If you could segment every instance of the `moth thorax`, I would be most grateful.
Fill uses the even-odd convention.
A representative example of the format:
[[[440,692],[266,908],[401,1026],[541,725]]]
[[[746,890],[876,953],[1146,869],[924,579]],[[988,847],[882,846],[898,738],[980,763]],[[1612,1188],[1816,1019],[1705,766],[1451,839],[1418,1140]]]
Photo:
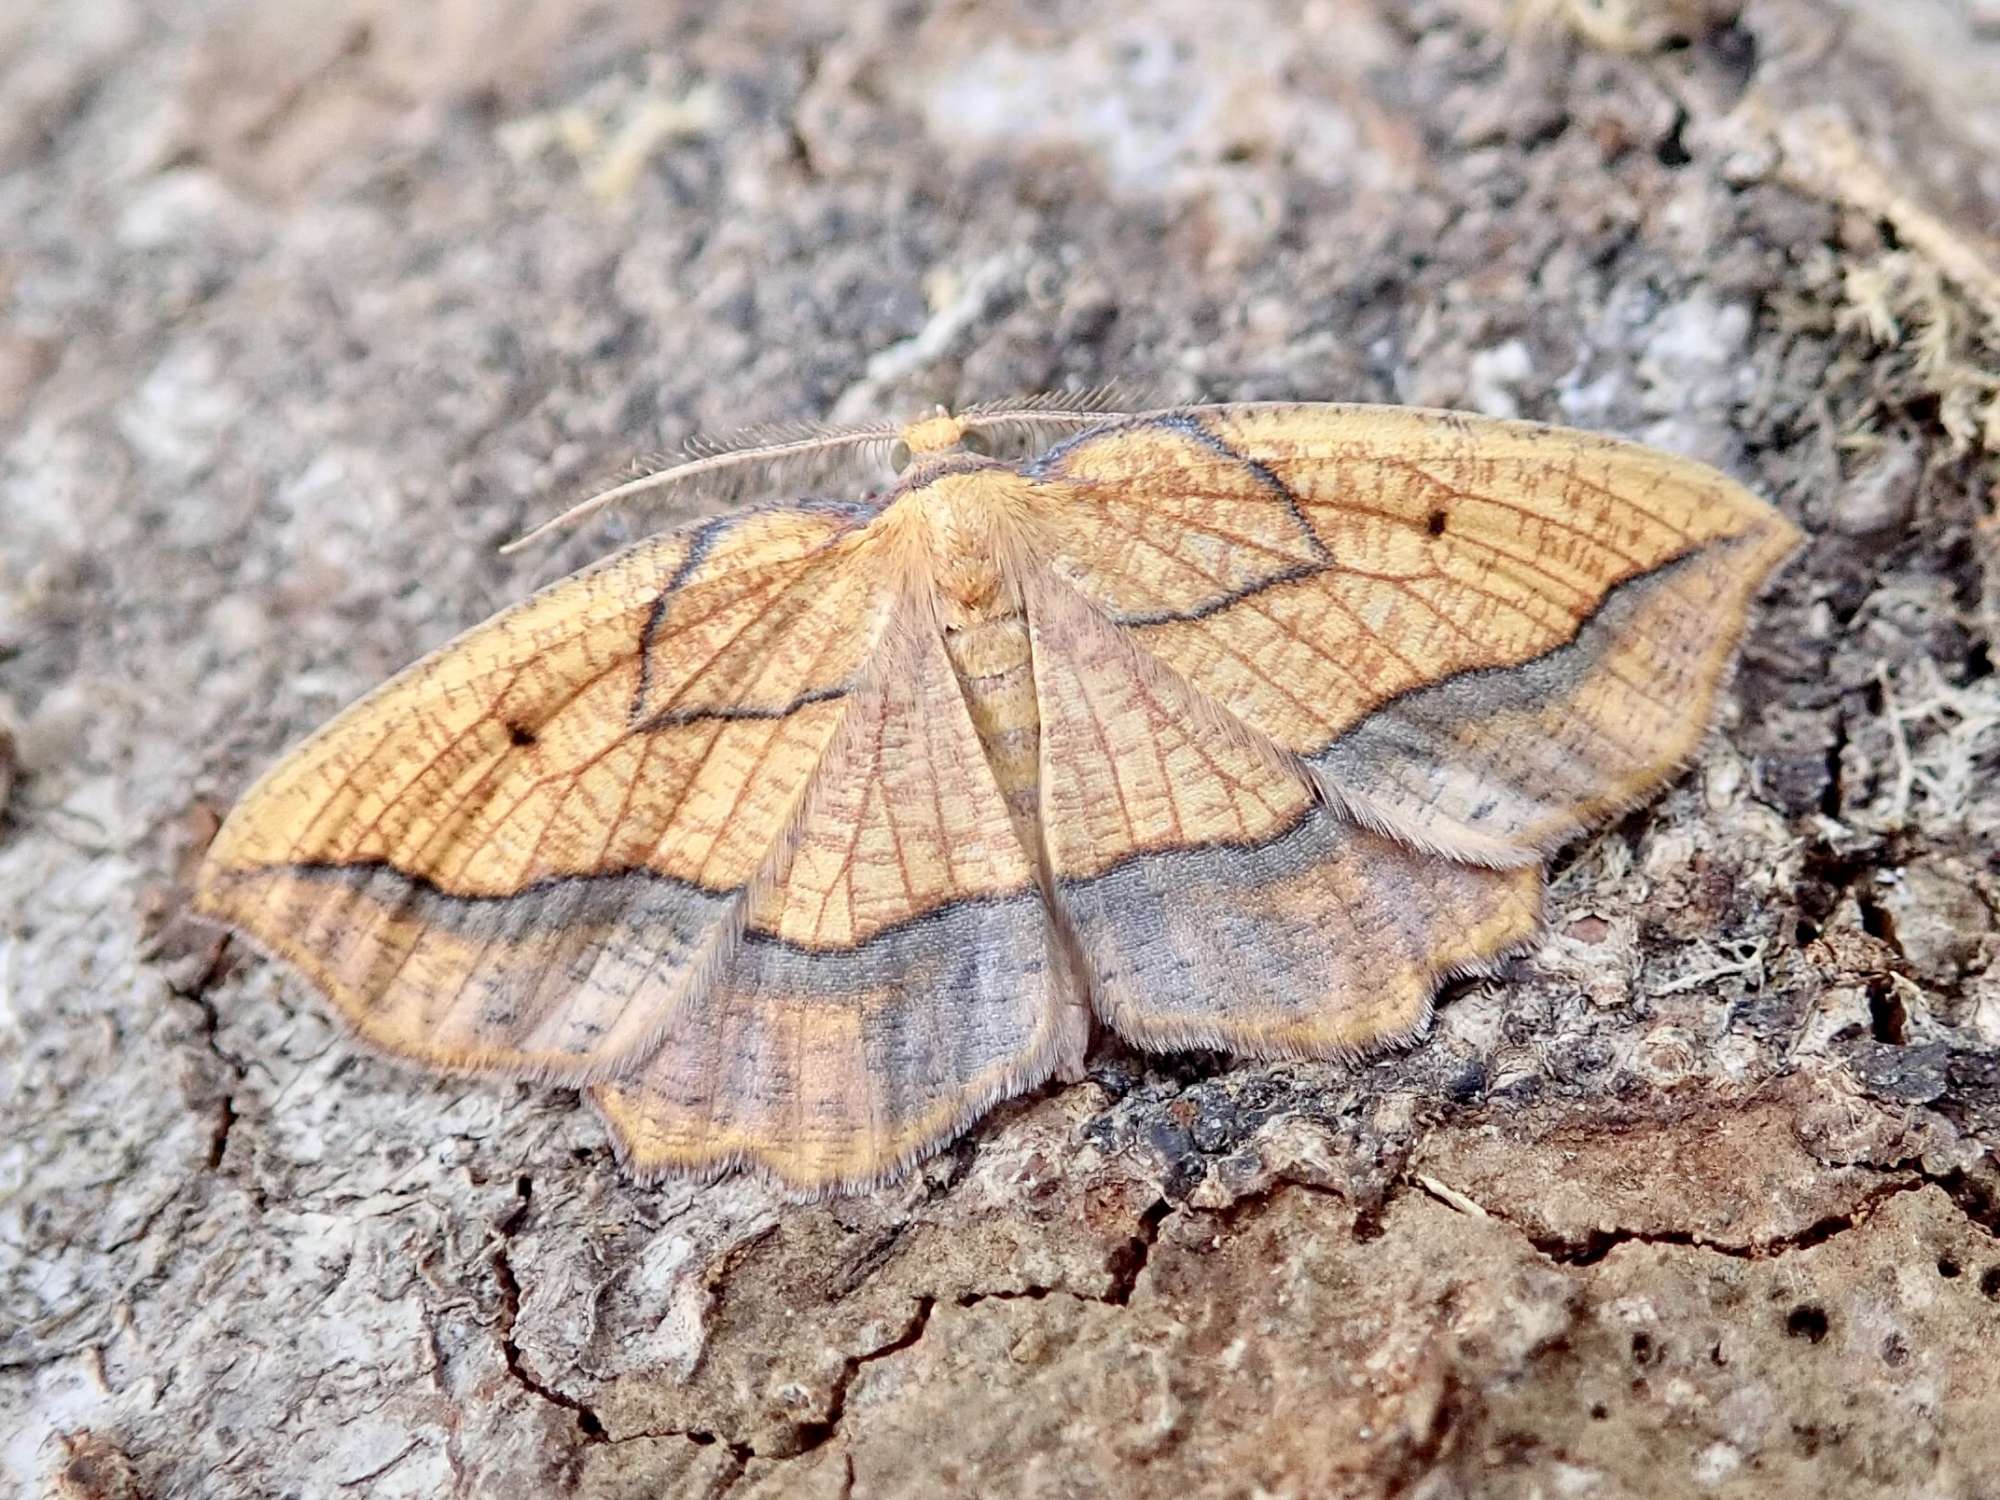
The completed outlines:
[[[1006,487],[1011,472],[997,466],[992,469],[942,475],[911,496],[926,523],[932,575],[949,625],[965,625],[1007,614],[1018,607],[1001,565],[1008,510]]]

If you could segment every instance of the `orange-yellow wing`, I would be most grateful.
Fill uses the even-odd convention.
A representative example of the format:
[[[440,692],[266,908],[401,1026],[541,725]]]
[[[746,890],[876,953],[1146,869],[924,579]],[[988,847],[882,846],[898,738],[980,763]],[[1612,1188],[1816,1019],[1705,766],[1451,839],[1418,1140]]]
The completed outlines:
[[[874,564],[867,510],[810,505],[741,513],[654,538],[559,583],[458,638],[369,695],[293,751],[247,793],[213,842],[198,882],[197,905],[306,973],[371,1043],[438,1066],[528,1071],[576,1080],[606,1076],[662,1032],[669,1000],[726,932],[729,913],[778,840],[841,717],[846,694],[883,631],[891,600]]]
[[[945,1142],[995,1101],[1042,1081],[1059,1065],[1080,1069],[1087,1037],[1083,1001],[930,611],[919,604],[897,622],[877,661],[844,706],[842,721],[808,787],[797,823],[747,897],[742,935],[674,1012],[649,1059],[594,1092],[632,1168],[707,1175],[747,1162],[797,1189],[814,1190],[880,1181]]]
[[[1062,582],[1043,577],[1026,588],[1040,716],[1040,814],[1056,906],[1073,934],[1096,1012],[1129,1039],[1153,1048],[1210,1047],[1250,1056],[1339,1056],[1409,1035],[1424,1024],[1432,995],[1444,979],[1477,969],[1531,937],[1540,919],[1540,869],[1490,870],[1416,849],[1363,826],[1329,803],[1310,768],[1191,685]]]
[[[1491,867],[1529,865],[1589,824],[1636,802],[1690,758],[1708,728],[1754,592],[1798,541],[1791,523],[1717,471],[1633,444],[1532,424],[1388,407],[1256,405],[1190,409],[1116,421],[1077,435],[1026,468],[1037,485],[1038,543],[1053,572],[1147,653],[1276,746],[1306,760],[1329,795],[1364,821],[1413,843]]]

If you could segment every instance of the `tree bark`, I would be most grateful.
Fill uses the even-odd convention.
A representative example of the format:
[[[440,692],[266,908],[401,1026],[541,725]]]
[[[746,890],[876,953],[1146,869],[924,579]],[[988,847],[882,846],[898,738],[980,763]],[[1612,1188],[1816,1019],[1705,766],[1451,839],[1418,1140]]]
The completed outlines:
[[[0,1487],[12,1495],[1088,1496],[1978,1495],[2000,1469],[1991,1328],[2000,1290],[2000,774],[2000,534],[1992,517],[2000,422],[2000,30],[1984,0],[1693,0],[1630,8],[1568,0],[1278,0],[955,7],[797,0],[757,6],[64,0],[0,21]],[[549,554],[500,558],[494,545],[652,444],[771,419],[871,416],[1106,379],[1150,383],[1149,401],[1291,397],[1454,405],[1621,432],[1722,465],[1812,533],[1759,612],[1725,725],[1672,790],[1556,860],[1547,941],[1496,979],[1457,987],[1419,1045],[1359,1068],[1097,1051],[1089,1077],[1003,1107],[903,1184],[804,1206],[749,1181],[640,1187],[620,1176],[592,1112],[550,1086],[419,1076],[366,1055],[297,983],[185,917],[189,863],[250,774],[351,697],[501,603],[663,519],[658,510],[593,526]]]

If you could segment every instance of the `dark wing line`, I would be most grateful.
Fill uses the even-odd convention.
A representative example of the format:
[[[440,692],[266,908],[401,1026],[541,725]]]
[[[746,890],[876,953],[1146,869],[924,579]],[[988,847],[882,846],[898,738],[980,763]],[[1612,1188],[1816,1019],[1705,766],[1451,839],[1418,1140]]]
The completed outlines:
[[[1220,594],[1202,604],[1189,609],[1156,611],[1144,613],[1127,613],[1101,610],[1107,620],[1118,626],[1137,628],[1175,623],[1200,621],[1273,589],[1332,571],[1329,564],[1300,564],[1252,584]]]
[[[1185,435],[1229,461],[1249,469],[1282,502],[1323,563],[1296,565],[1252,584],[1220,594],[1191,609],[1154,611],[1145,614],[1104,612],[1116,625],[1141,627],[1204,620],[1266,592],[1339,568],[1291,489],[1266,465],[1241,453],[1207,427],[1200,408],[1136,416],[1090,428],[1059,442],[1026,467],[1032,477],[1063,478],[1062,464],[1070,452],[1107,432],[1163,428]],[[1717,543],[1735,540],[1734,535],[1709,539],[1685,548],[1651,567],[1556,516],[1536,518],[1587,539],[1635,566],[1600,593],[1576,619],[1575,627],[1565,639],[1518,661],[1463,668],[1439,678],[1417,682],[1373,705],[1365,716],[1342,731],[1344,735],[1408,695],[1481,674],[1510,672],[1566,649],[1626,585],[1654,577]],[[1418,465],[1387,460],[1388,464],[1449,497],[1505,505],[1503,501],[1448,483]],[[1603,485],[1583,479],[1572,466],[1567,476],[1609,499],[1624,500]],[[1465,633],[1427,601],[1412,593],[1408,596],[1457,633]],[[1337,736],[1307,755],[1321,754],[1339,740]],[[1523,561],[1489,545],[1486,549],[1515,561]],[[1560,584],[1552,575],[1542,574],[1547,581]]]
[[[1296,497],[1267,465],[1238,451],[1205,424],[1196,409],[1176,409],[1106,423],[1083,430],[1046,450],[1023,468],[1028,477],[1040,479],[1064,477],[1061,466],[1075,449],[1108,433],[1153,428],[1171,431],[1190,438],[1219,457],[1250,471],[1259,483],[1283,503],[1302,535],[1324,563],[1332,561],[1315,529],[1305,517]]]
[[[705,523],[696,532],[686,557],[656,595],[640,634],[639,676],[630,717],[635,718],[651,692],[650,647],[665,619],[671,598],[682,588],[694,568],[710,555],[716,535],[737,518],[720,514]]]
[[[1239,452],[1211,430],[1193,412],[1175,411],[1102,424],[1077,434],[1048,449],[1023,469],[1030,478],[1065,480],[1061,464],[1078,445],[1109,432],[1161,428],[1186,436],[1226,461],[1250,471],[1261,486],[1283,504],[1302,538],[1319,561],[1296,564],[1251,584],[1218,595],[1190,609],[1134,613],[1102,612],[1116,625],[1138,627],[1204,619],[1271,588],[1305,579],[1337,564],[1292,491],[1268,466]]]
[[[688,553],[654,599],[639,638],[640,665],[638,681],[629,718],[638,723],[651,690],[651,649],[666,622],[672,601],[711,553],[720,536],[749,520],[780,511],[803,511],[844,516],[849,523],[808,552],[778,565],[791,566],[811,561],[848,536],[865,520],[872,519],[882,507],[868,502],[808,498],[790,502],[761,505],[719,514],[697,527]],[[783,715],[754,715],[760,718]]]
[[[479,925],[472,912],[529,897],[596,885],[608,886],[627,881],[680,889],[705,898],[728,897],[741,888],[714,889],[639,865],[582,874],[544,877],[508,893],[455,893],[442,890],[426,877],[414,876],[383,860],[316,862],[264,867],[258,874],[278,870],[297,877],[340,882],[386,874],[408,884],[413,904],[424,906],[423,919],[463,935],[478,935]],[[740,942],[815,956],[858,954],[895,936],[944,922],[961,909],[1001,906],[1040,897],[1040,889],[1032,883],[1016,890],[963,896],[883,926],[854,945],[818,946],[755,930],[743,932]],[[1242,853],[1264,849],[1296,834],[1319,802],[1309,799],[1296,818],[1270,837],[1262,840],[1221,839],[1167,849],[1135,850],[1088,877],[1058,877],[1058,884],[1070,887],[1099,880],[1139,861],[1176,858],[1205,852]]]
[[[471,913],[530,897],[554,895],[563,891],[628,882],[677,889],[705,898],[727,898],[740,892],[742,887],[711,887],[644,866],[624,866],[591,872],[541,877],[506,893],[462,893],[443,890],[429,877],[408,873],[387,860],[370,859],[347,862],[317,861],[264,866],[254,871],[230,872],[229,879],[248,879],[280,871],[289,876],[337,884],[385,874],[408,885],[411,905],[422,904],[424,919],[461,935],[478,935],[481,926]],[[960,908],[1002,905],[1040,895],[1032,883],[1017,889],[962,896],[885,925],[853,945],[815,945],[756,930],[745,930],[739,941],[813,955],[842,955],[860,952],[890,936],[941,921]]]
[[[851,688],[844,683],[837,686],[811,689],[780,705],[765,707],[730,708],[667,711],[634,725],[631,732],[641,734],[697,723],[784,719],[812,704],[844,698]]]
[[[1314,552],[1325,562],[1331,564],[1334,560],[1306,515],[1296,496],[1269,466],[1242,453],[1217,434],[1195,414],[1178,414],[1161,424],[1192,437],[1223,458],[1249,469],[1262,485],[1277,495]]]
[[[1484,677],[1508,677],[1523,669],[1552,659],[1575,647],[1587,628],[1618,598],[1633,587],[1655,580],[1689,564],[1712,547],[1746,541],[1744,534],[1715,537],[1676,553],[1653,567],[1616,580],[1578,620],[1575,631],[1566,639],[1516,661],[1466,667],[1432,679],[1420,681],[1387,696],[1321,746],[1299,753],[1309,759],[1322,755],[1345,738],[1365,727],[1372,719],[1406,699],[1461,682]]]
[[[739,888],[713,888],[642,866],[545,877],[501,894],[445,892],[429,877],[414,875],[383,859],[348,861],[302,861],[270,866],[306,878],[344,879],[385,872],[406,883],[417,898],[435,906],[433,918],[581,885],[632,880],[666,884],[706,896],[726,895]],[[1551,659],[1572,648],[1587,626],[1628,589],[1686,565],[1712,547],[1734,545],[1746,538],[1731,534],[1700,543],[1610,585],[1591,608],[1578,619],[1576,632],[1541,652],[1511,663],[1469,667],[1410,687],[1384,699],[1365,716],[1304,757],[1316,757],[1402,699],[1475,677],[1511,675],[1524,666]],[[900,932],[943,920],[957,908],[997,904],[1021,899],[1026,892],[988,893],[950,901],[881,928],[853,947],[818,948],[770,934],[746,933],[743,940],[808,953],[855,953]],[[782,717],[809,702],[843,695],[844,689],[819,690],[779,709],[708,712],[689,716],[687,723],[699,718]],[[1260,849],[1294,834],[1297,822],[1269,839],[1254,841],[1216,840],[1195,847],[1201,850]],[[1147,859],[1170,859],[1186,854],[1187,850],[1136,851],[1087,879],[1101,879],[1131,863]],[[1244,598],[1272,585],[1262,584],[1244,593]]]

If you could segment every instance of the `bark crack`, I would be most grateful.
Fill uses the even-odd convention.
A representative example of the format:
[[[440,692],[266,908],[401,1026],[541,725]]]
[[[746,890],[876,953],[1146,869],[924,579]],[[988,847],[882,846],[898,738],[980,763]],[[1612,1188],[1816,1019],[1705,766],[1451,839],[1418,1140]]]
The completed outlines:
[[[1621,1246],[1632,1244],[1688,1247],[1724,1257],[1755,1261],[1770,1260],[1818,1246],[1863,1225],[1884,1202],[1929,1185],[1928,1180],[1919,1176],[1888,1183],[1867,1193],[1847,1212],[1826,1215],[1793,1233],[1758,1242],[1725,1242],[1692,1230],[1622,1228],[1594,1229],[1579,1239],[1553,1234],[1537,1234],[1501,1215],[1489,1215],[1520,1232],[1537,1253],[1555,1263],[1576,1266],[1596,1265]]]
[[[827,1415],[818,1421],[802,1424],[795,1430],[798,1444],[792,1458],[822,1447],[837,1431],[844,1413],[848,1391],[862,1367],[915,1345],[924,1336],[937,1300],[934,1296],[925,1296],[918,1299],[911,1316],[900,1333],[887,1342],[863,1353],[847,1358],[829,1393]]]
[[[1109,1284],[1103,1293],[1094,1294],[1057,1286],[1034,1285],[1015,1289],[963,1292],[952,1299],[955,1306],[970,1308],[987,1301],[1040,1300],[1055,1294],[1120,1308],[1127,1305],[1146,1266],[1162,1226],[1175,1206],[1162,1196],[1141,1212],[1127,1241],[1108,1259]],[[748,1444],[729,1443],[729,1450],[741,1466],[754,1456],[788,1462],[817,1450],[837,1436],[845,1413],[848,1393],[861,1368],[915,1346],[924,1337],[939,1299],[929,1295],[919,1298],[903,1327],[890,1340],[846,1359],[829,1392],[826,1416],[816,1421],[793,1428],[794,1448],[785,1454],[761,1454]],[[674,1433],[634,1433],[625,1437],[679,1435],[697,1442],[718,1442],[716,1434],[687,1431]],[[843,1492],[851,1491],[855,1476],[851,1455],[843,1455],[846,1466]]]
[[[172,995],[195,1008],[198,1014],[197,1033],[205,1049],[225,1068],[238,1086],[249,1076],[250,1062],[225,1048],[220,1039],[220,1017],[217,1008],[206,993],[225,970],[228,940],[219,941],[202,971],[183,988],[170,985]],[[210,1174],[221,1170],[238,1116],[235,1087],[226,1087],[213,1105],[214,1116],[203,1166]],[[260,1212],[268,1205],[263,1191],[252,1183],[248,1189]]]
[[[496,1331],[505,1367],[516,1384],[543,1401],[572,1413],[577,1429],[586,1445],[607,1441],[606,1427],[593,1409],[584,1402],[537,1378],[525,1365],[515,1334],[521,1302],[521,1288],[505,1245],[528,1212],[532,1197],[532,1180],[524,1175],[516,1180],[517,1204],[493,1227],[497,1242],[489,1258],[500,1299],[500,1320]]]
[[[351,1489],[372,1483],[400,1464],[423,1445],[421,1440],[413,1440],[392,1457],[372,1470],[349,1479],[339,1481],[338,1488]]]
[[[1174,1204],[1163,1196],[1155,1200],[1140,1214],[1130,1239],[1110,1256],[1107,1267],[1111,1283],[1103,1293],[1082,1292],[1065,1286],[1032,1284],[1024,1287],[990,1291],[972,1290],[960,1293],[952,1301],[963,1309],[989,1301],[1039,1300],[1058,1295],[1080,1301],[1120,1307],[1128,1305],[1166,1219],[1172,1215]]]
[[[1773,1259],[1816,1247],[1864,1225],[1887,1201],[1931,1186],[1940,1189],[1966,1221],[1989,1238],[2000,1239],[2000,1200],[1960,1169],[1941,1174],[1923,1170],[1911,1161],[1867,1169],[1897,1176],[1866,1193],[1846,1212],[1826,1215],[1799,1230],[1764,1241],[1745,1243],[1721,1240],[1686,1229],[1597,1228],[1580,1238],[1536,1233],[1506,1215],[1475,1205],[1475,1211],[1517,1232],[1546,1260],[1565,1266],[1591,1266],[1603,1260],[1614,1250],[1626,1244],[1681,1246],[1724,1257],[1756,1261]],[[1402,1179],[1392,1190],[1389,1201],[1411,1190],[1422,1192],[1459,1212],[1469,1211],[1415,1179]]]

